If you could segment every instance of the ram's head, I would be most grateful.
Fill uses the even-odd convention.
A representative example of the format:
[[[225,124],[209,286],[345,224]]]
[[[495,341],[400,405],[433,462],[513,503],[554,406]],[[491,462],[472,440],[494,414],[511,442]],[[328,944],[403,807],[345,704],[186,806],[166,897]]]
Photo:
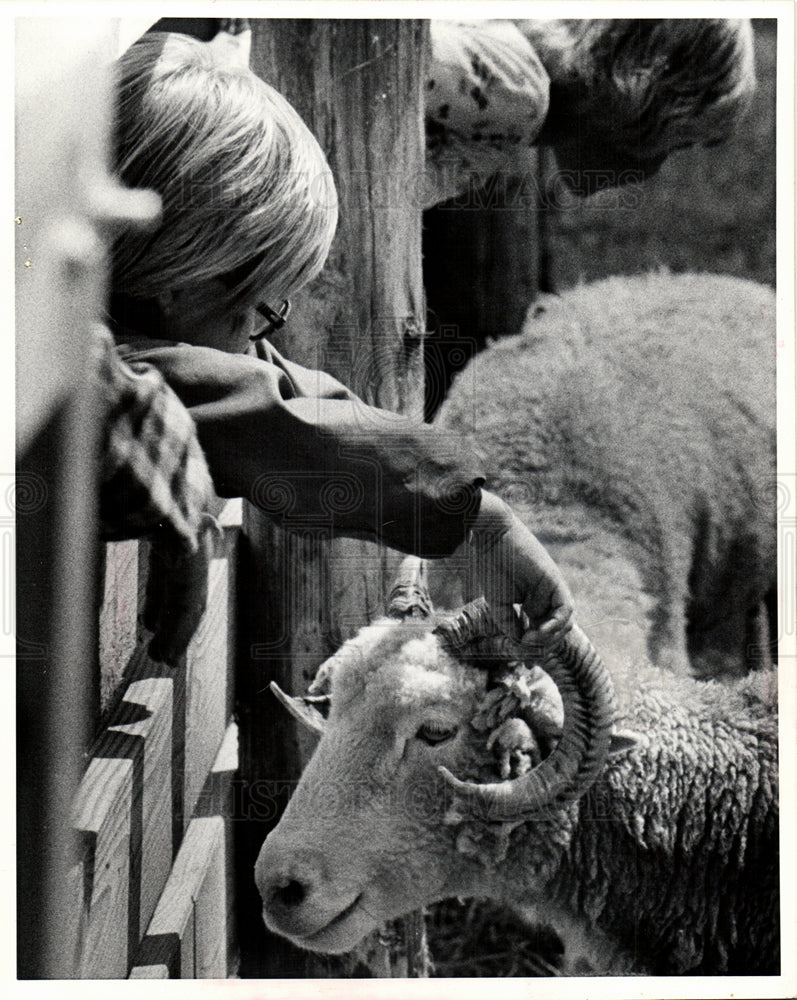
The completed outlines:
[[[613,695],[606,670],[577,626],[557,649],[541,651],[536,664],[512,638],[498,634],[483,601],[466,606],[458,614],[436,615],[430,604],[419,560],[406,560],[389,602],[388,617],[365,629],[322,666],[305,699],[294,699],[277,692],[287,706],[322,737],[277,828],[266,838],[255,872],[267,926],[305,948],[325,952],[347,951],[379,924],[445,897],[483,893],[497,877],[513,829],[533,817],[544,827],[567,802],[579,797],[593,783],[607,759],[613,722]],[[329,715],[324,719],[317,703],[329,699]]]

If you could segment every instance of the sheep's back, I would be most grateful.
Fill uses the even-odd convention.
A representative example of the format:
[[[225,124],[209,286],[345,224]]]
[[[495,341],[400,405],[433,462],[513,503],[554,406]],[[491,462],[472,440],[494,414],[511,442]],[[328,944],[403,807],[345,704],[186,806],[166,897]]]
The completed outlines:
[[[753,592],[766,593],[775,561],[774,500],[775,466],[775,308],[772,288],[726,276],[658,273],[639,277],[614,277],[546,298],[532,308],[521,334],[500,340],[476,357],[456,381],[439,419],[442,427],[473,434],[490,476],[487,485],[505,496],[532,525],[555,530],[558,519],[563,537],[575,537],[585,513],[612,521],[629,541],[663,560],[682,561],[681,575],[706,565],[705,580],[698,573],[689,582],[696,599],[711,607],[717,585],[727,588],[726,576],[738,578],[741,566]]]
[[[473,433],[488,465],[493,487],[510,489],[526,478],[532,497],[559,490],[621,501],[633,502],[633,494],[652,489],[664,494],[684,485],[694,495],[696,482],[714,493],[716,480],[743,477],[752,492],[765,488],[756,473],[769,469],[775,422],[774,381],[774,294],[770,288],[731,277],[665,274],[613,278],[567,291],[561,298],[549,296],[532,309],[521,334],[500,340],[476,357],[456,381],[442,411],[440,425]],[[533,480],[542,477],[546,482],[535,489]]]

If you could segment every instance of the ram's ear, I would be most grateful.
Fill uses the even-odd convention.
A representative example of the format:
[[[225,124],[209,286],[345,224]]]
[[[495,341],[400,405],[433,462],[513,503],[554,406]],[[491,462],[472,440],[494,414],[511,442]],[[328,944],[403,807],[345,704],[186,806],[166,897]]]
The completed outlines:
[[[327,697],[321,698],[302,698],[290,696],[284,693],[275,682],[271,680],[270,688],[282,705],[300,722],[311,731],[318,735],[323,733],[325,722],[325,717],[316,707],[319,703],[328,701]]]
[[[615,730],[611,736],[609,751],[609,757],[618,757],[624,755],[645,744],[646,741],[644,736],[627,729],[619,730]]]
[[[332,656],[323,662],[319,667],[313,680],[308,687],[308,695],[316,696],[329,695],[331,687],[331,676],[336,657]]]

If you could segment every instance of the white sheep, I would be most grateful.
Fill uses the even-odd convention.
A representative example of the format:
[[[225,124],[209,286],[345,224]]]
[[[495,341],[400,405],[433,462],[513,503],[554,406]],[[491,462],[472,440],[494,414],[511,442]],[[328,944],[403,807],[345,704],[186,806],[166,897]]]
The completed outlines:
[[[637,277],[615,277],[550,297],[532,311],[521,335],[501,340],[475,358],[452,388],[439,421],[454,436],[473,432],[492,476],[487,485],[505,497],[554,554],[574,592],[580,622],[586,627],[605,622],[593,638],[606,658],[604,634],[621,629],[620,643],[637,642],[637,657],[699,676],[741,677],[755,664],[766,665],[769,642],[765,604],[773,605],[776,588],[776,505],[775,296],[770,287],[730,277],[666,272]]]
[[[323,669],[313,690],[329,690],[330,707],[320,742],[280,822],[262,846],[255,873],[267,926],[302,947],[331,954],[346,951],[381,923],[450,896],[493,898],[554,926],[569,946],[577,940],[594,973],[701,974],[775,974],[779,963],[777,724],[774,675],[763,670],[731,685],[678,676],[668,670],[635,666],[624,688],[616,674],[617,708],[614,730],[607,670],[590,652],[577,626],[566,648],[549,654],[544,663],[562,692],[565,719],[538,676],[524,697],[533,669],[506,657],[505,639],[492,652],[483,607],[472,606],[456,617],[379,621],[345,644]],[[512,768],[511,760],[538,749],[542,763]],[[528,710],[535,688],[542,689],[536,712]]]
[[[435,615],[417,585],[418,567],[402,582],[388,618],[362,631],[321,668],[310,694],[331,698],[326,722],[305,702],[282,698],[323,736],[283,817],[264,844],[255,870],[267,925],[306,949],[343,952],[384,921],[450,896],[494,898],[554,926],[596,973],[775,974],[779,969],[779,899],[776,681],[771,669],[748,672],[748,617],[756,618],[774,575],[774,308],[772,290],[735,279],[664,275],[612,280],[549,301],[520,336],[495,345],[474,361],[455,386],[442,418],[454,436],[475,428],[497,474],[495,484],[539,535],[544,528],[574,592],[579,622],[565,644],[537,659],[494,632],[483,605],[469,605],[456,615]]]

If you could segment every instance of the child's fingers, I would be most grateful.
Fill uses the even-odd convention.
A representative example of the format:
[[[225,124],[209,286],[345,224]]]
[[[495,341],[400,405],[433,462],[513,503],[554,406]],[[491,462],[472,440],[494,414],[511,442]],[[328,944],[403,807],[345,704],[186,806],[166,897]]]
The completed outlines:
[[[555,635],[559,637],[563,636],[572,629],[574,622],[574,612],[572,608],[567,606],[561,606],[555,610],[552,616],[540,626],[539,631],[544,637],[551,637]]]
[[[208,573],[212,542],[212,534],[206,531],[200,539],[198,552],[191,554],[162,538],[153,543],[150,558],[150,566],[143,620],[144,626],[154,633],[147,653],[154,660],[173,663],[185,653],[205,610],[207,599]]]
[[[556,609],[551,616],[537,627],[528,628],[523,632],[522,641],[523,645],[536,646],[549,646],[562,640],[573,627],[574,621],[574,614],[572,609],[568,607],[561,607]]]
[[[500,601],[490,601],[489,595],[485,595],[493,620],[501,633],[519,641],[522,633],[522,627],[513,604]]]

